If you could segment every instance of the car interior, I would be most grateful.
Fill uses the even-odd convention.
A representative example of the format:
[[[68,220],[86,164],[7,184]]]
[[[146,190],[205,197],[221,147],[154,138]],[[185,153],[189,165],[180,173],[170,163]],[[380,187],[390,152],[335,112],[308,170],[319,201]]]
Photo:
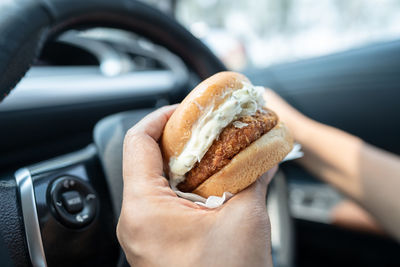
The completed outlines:
[[[0,85],[1,91],[0,116],[0,261],[2,266],[128,266],[115,234],[122,198],[122,146],[125,132],[150,112],[162,106],[180,102],[196,84],[215,73],[227,69],[223,62],[201,41],[192,34],[171,15],[141,1],[113,0],[68,1],[62,0],[36,1],[14,0],[0,3]],[[242,71],[253,83],[271,88],[304,114],[316,120],[349,132],[376,146],[400,155],[400,104],[400,40],[372,44],[328,55],[260,68],[252,68]],[[361,208],[331,186],[316,179],[294,161],[282,163],[271,186],[266,200],[272,225],[272,254],[275,266],[400,266],[400,246]],[[65,206],[66,200],[77,195],[82,196],[82,206]],[[339,209],[345,205],[351,209]]]

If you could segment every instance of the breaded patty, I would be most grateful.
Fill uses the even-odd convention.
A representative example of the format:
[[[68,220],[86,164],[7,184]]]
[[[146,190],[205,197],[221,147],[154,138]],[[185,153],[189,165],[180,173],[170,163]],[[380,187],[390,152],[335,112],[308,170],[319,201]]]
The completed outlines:
[[[178,189],[184,192],[191,192],[207,179],[228,164],[233,157],[261,136],[276,126],[278,119],[275,113],[265,108],[262,112],[258,111],[255,115],[243,117],[237,121],[230,124],[221,132],[217,140],[215,140],[200,162],[197,162],[193,168],[186,174],[186,179],[178,185]]]

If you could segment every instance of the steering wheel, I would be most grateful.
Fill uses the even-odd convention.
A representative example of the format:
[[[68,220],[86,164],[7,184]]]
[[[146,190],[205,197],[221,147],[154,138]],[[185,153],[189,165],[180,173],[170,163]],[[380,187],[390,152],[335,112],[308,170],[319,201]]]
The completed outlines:
[[[116,217],[119,213],[117,195],[121,196],[122,177],[117,175],[107,167],[105,154],[110,148],[100,130],[105,128],[106,124],[113,129],[119,129],[116,125],[102,123],[95,130],[95,144],[75,153],[18,170],[13,178],[5,178],[0,185],[0,232],[14,265],[21,266],[73,265],[108,264],[105,255],[115,253],[109,249],[111,245],[117,247],[114,229]],[[224,66],[208,48],[171,17],[141,2],[132,0],[12,0],[0,2],[0,101],[5,98],[21,79],[40,53],[45,43],[67,30],[99,26],[122,29],[139,34],[175,53],[200,79],[204,79],[217,72],[225,70]],[[83,202],[92,207],[97,208],[97,212],[91,224],[85,224],[85,214],[74,217],[80,225],[79,229],[72,223],[67,223],[71,218],[65,217],[59,211],[56,191],[60,189],[64,191],[75,187],[87,193]],[[130,119],[132,124],[147,112],[131,114]],[[119,155],[122,147],[117,141],[112,155]],[[85,258],[77,248],[78,245],[85,246],[88,251]],[[126,129],[122,128],[118,140],[122,140]],[[96,200],[96,192],[107,196]],[[64,220],[65,224],[58,224],[56,218]],[[105,174],[100,170],[99,157]],[[109,246],[98,245],[107,241]],[[115,214],[110,214],[110,210],[114,210]],[[121,184],[120,188],[114,184]]]

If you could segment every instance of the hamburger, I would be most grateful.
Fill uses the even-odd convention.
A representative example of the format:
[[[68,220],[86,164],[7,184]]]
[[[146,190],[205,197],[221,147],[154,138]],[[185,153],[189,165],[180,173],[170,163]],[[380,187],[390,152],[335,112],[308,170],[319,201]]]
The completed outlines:
[[[220,72],[203,81],[185,98],[172,115],[165,126],[161,141],[161,148],[163,155],[165,171],[173,188],[181,191],[194,193],[206,198],[210,196],[221,196],[224,192],[237,193],[252,184],[261,175],[280,162],[290,151],[293,145],[293,140],[288,130],[273,111],[265,107],[263,98],[264,88],[252,85],[250,81],[243,75],[235,72]]]

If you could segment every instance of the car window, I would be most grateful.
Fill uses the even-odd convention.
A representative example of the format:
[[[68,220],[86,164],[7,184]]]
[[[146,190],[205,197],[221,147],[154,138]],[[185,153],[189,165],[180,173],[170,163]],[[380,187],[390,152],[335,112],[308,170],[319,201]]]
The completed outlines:
[[[182,23],[195,35],[203,40],[225,63],[230,68],[236,70],[252,67],[259,68],[274,64],[323,55],[375,42],[385,41],[400,38],[400,1],[396,0],[326,0],[322,1],[308,0],[249,0],[245,1],[215,0],[182,0],[176,2],[176,17]]]

